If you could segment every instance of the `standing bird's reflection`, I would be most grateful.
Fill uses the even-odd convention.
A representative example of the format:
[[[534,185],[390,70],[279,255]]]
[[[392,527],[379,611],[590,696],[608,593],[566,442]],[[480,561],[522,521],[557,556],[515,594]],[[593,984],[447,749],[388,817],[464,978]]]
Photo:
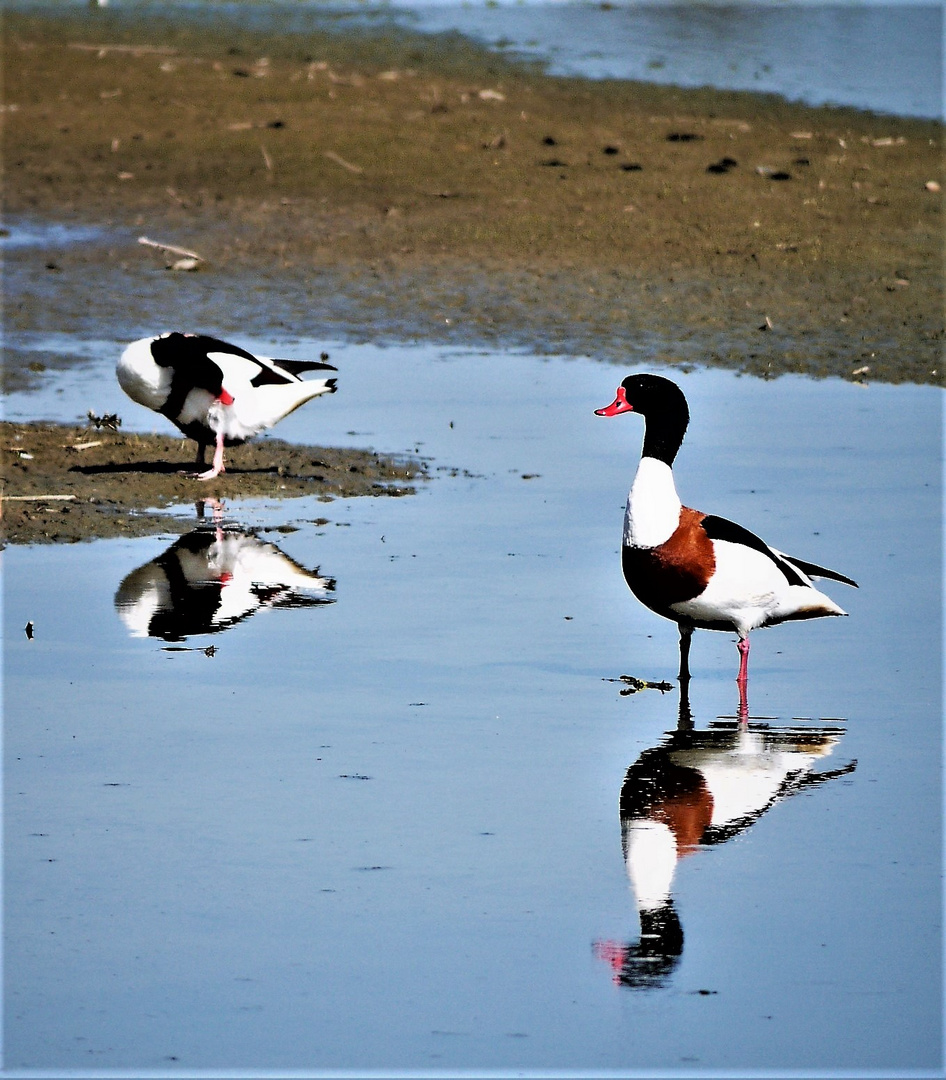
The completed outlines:
[[[133,637],[157,637],[167,641],[181,641],[193,635],[219,633],[265,608],[306,607],[333,603],[334,580],[305,569],[273,545],[246,531],[219,527],[197,529],[179,538],[163,554],[130,573],[121,583],[115,597],[116,610]]]
[[[776,726],[744,719],[717,721],[704,731],[694,728],[684,685],[678,726],[657,746],[644,752],[628,769],[620,794],[620,815],[624,858],[640,921],[640,937],[638,943],[596,942],[596,955],[612,964],[615,982],[636,989],[658,988],[667,982],[683,953],[684,932],[674,904],[671,888],[678,860],[702,847],[721,843],[745,831],[777,802],[800,791],[854,771],[856,761],[831,771],[813,772],[816,761],[831,754],[843,735],[843,728],[823,726]]]

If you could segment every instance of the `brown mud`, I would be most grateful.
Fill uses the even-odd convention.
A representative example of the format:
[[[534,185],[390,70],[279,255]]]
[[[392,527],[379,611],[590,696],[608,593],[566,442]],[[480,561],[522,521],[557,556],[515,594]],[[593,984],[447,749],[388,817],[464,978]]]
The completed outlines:
[[[95,225],[101,239],[51,252],[37,247],[10,250],[6,262],[7,386],[27,385],[37,354],[18,350],[15,336],[47,331],[120,341],[165,329],[212,330],[238,342],[248,335],[377,342],[412,339],[587,355],[625,364],[715,364],[767,377],[784,373],[943,384],[942,124],[842,109],[808,108],[769,96],[549,77],[536,67],[518,66],[454,36],[422,38],[381,25],[343,33],[312,14],[313,28],[249,27],[207,12],[201,20],[95,9],[4,15],[6,213],[16,222]],[[169,273],[175,258],[136,243],[141,235],[199,253],[196,273]],[[121,501],[145,474],[121,476],[109,497]]]
[[[284,499],[306,495],[326,500],[366,495],[405,495],[413,492],[415,480],[425,477],[425,464],[415,460],[394,460],[370,451],[301,446],[266,438],[228,449],[225,472],[210,482],[193,479],[194,443],[179,437],[131,434],[73,426],[5,423],[0,423],[0,459],[3,463],[2,528],[4,539],[12,543],[72,542],[91,538],[146,535],[156,532],[181,532],[193,527],[194,504],[199,501],[252,498]],[[180,514],[152,512],[161,508],[180,508]]]

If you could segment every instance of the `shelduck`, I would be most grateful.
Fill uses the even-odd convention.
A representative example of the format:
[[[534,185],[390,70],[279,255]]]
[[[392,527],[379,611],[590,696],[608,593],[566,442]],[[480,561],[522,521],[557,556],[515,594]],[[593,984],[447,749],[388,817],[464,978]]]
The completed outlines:
[[[313,397],[336,391],[335,378],[301,379],[301,373],[309,371],[336,371],[335,367],[325,362],[326,354],[318,361],[278,360],[256,356],[239,347],[206,335],[172,332],[135,341],[124,350],[115,370],[121,387],[132,400],[163,415],[198,444],[196,464],[203,468],[206,446],[215,445],[212,467],[196,475],[199,480],[210,480],[224,471],[224,446],[238,444],[272,426]]]
[[[834,601],[814,587],[811,578],[829,578],[857,588],[855,581],[837,572],[781,553],[739,524],[683,506],[675,488],[672,466],[690,421],[685,394],[671,380],[652,374],[634,374],[622,381],[613,402],[595,414],[609,417],[632,411],[644,416],[645,430],[640,463],[627,500],[623,536],[622,561],[625,580],[636,597],[654,612],[677,623],[680,631],[680,677],[687,680],[690,641],[694,628],[737,633],[740,662],[737,681],[744,690],[748,672],[749,635],[752,630],[789,621],[847,614]]]

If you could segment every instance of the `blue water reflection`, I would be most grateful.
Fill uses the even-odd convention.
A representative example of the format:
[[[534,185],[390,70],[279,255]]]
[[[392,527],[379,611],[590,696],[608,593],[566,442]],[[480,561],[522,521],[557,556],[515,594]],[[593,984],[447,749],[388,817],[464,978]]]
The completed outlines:
[[[815,766],[834,751],[845,732],[840,725],[782,725],[748,717],[721,718],[698,730],[691,714],[686,683],[682,684],[678,726],[657,745],[643,752],[626,772],[619,799],[624,860],[641,925],[637,942],[596,941],[595,954],[613,967],[615,984],[635,990],[657,989],[667,985],[680,962],[684,948],[684,929],[674,901],[672,885],[678,862],[704,848],[721,844],[745,832],[780,800],[855,771],[856,760],[834,769],[815,771]]]
[[[621,695],[611,679],[625,671],[674,684],[678,629],[637,604],[621,578],[620,527],[641,436],[593,417],[616,373],[593,360],[333,344],[344,380],[316,421],[302,409],[285,420],[283,438],[429,457],[431,480],[407,498],[241,500],[197,527],[214,546],[217,528],[272,538],[297,566],[338,578],[333,602],[244,620],[231,632],[193,638],[218,647],[212,662],[129,635],[113,604],[118,583],[166,557],[172,535],[5,550],[5,1050],[7,1070],[197,1073],[261,1072],[622,1074],[898,1072],[939,1068],[942,1046],[942,693],[941,666],[942,392],[933,386],[863,386],[790,377],[766,382],[713,370],[684,376],[694,416],[679,492],[858,579],[850,617],[761,631],[754,646],[747,731],[737,728],[732,634],[702,632],[691,648],[692,730],[672,691]],[[631,762],[625,810],[693,823],[662,868],[683,937],[668,922],[645,959],[614,811]],[[55,416],[87,406],[83,387],[108,387],[118,342],[87,371],[65,372],[31,404]],[[606,958],[666,968],[664,989],[628,993],[590,946],[617,941]],[[696,793],[690,805],[638,776],[664,754]],[[742,758],[775,764],[727,801],[711,770],[738,779]]]
[[[163,553],[129,573],[122,581],[115,595],[115,608],[132,637],[153,637],[176,643],[197,635],[216,634],[231,628],[262,610],[311,607],[334,603],[335,581],[316,570],[307,570],[272,543],[260,539],[252,532],[222,522],[193,530],[176,540]]]

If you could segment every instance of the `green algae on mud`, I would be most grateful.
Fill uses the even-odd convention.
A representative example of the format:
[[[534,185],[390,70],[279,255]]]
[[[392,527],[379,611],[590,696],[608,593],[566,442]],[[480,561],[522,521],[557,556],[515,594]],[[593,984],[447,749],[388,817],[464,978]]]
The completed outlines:
[[[425,462],[396,459],[367,450],[337,449],[290,444],[265,437],[228,450],[227,471],[208,483],[184,474],[193,465],[193,443],[180,437],[98,431],[85,427],[48,424],[1,422],[0,427],[0,459],[3,463],[2,538],[9,543],[71,542],[102,537],[150,535],[156,532],[181,532],[193,527],[193,503],[230,498],[292,498],[307,495],[327,500],[365,495],[400,496],[414,492],[414,482],[425,477]]]
[[[249,29],[219,13],[195,23],[151,13],[6,14],[6,68],[11,110],[6,145],[8,213],[148,232],[202,253],[204,273],[187,276],[218,331],[239,334],[244,313],[226,297],[257,291],[259,319],[292,334],[301,318],[364,340],[423,338],[449,344],[504,343],[535,352],[580,352],[610,360],[713,363],[766,375],[788,372],[943,383],[943,246],[941,230],[942,124],[839,109],[810,109],[767,96],[544,76],[451,36],[427,38],[370,26],[353,32],[326,16],[316,29]],[[164,271],[129,241],[77,249],[58,261],[54,291],[88,320],[148,326],[147,294],[114,286]],[[27,331],[47,317],[49,302],[26,285],[11,315]],[[40,271],[37,253],[13,257],[15,270]],[[97,276],[113,287],[87,288]]]

